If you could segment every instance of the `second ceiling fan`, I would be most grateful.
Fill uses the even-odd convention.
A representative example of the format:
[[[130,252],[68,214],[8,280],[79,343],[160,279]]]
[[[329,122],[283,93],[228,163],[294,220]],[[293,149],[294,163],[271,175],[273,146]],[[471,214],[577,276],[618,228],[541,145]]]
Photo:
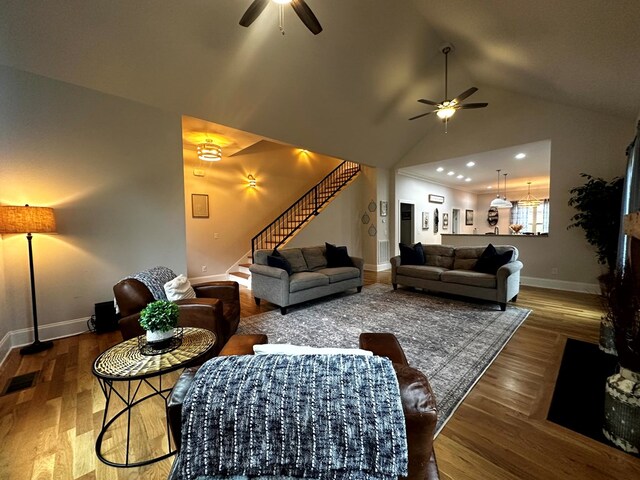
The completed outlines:
[[[431,100],[419,99],[418,102],[436,107],[434,110],[412,117],[408,120],[414,120],[425,116],[434,113],[446,123],[458,110],[465,109],[474,109],[487,107],[489,103],[476,103],[462,104],[461,102],[470,96],[478,90],[476,87],[472,87],[462,93],[456,97],[450,100],[448,97],[448,55],[452,50],[452,46],[448,44],[440,49],[445,56],[445,99],[440,102],[436,102]]]

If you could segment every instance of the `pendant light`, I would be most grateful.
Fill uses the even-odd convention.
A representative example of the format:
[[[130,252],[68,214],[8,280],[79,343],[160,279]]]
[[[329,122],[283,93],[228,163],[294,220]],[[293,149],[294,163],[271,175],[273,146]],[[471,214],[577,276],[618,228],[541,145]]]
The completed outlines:
[[[536,207],[542,203],[540,200],[530,194],[530,186],[532,182],[527,182],[528,186],[528,192],[526,197],[518,201],[518,206],[529,207]]]
[[[501,169],[497,169],[498,181],[498,190],[496,198],[491,201],[490,206],[498,208],[511,208],[512,204],[505,199],[500,198],[500,175]],[[505,194],[506,192],[506,183],[505,185]]]
[[[504,184],[505,182],[503,201],[502,206],[497,207],[500,208],[511,208],[514,206],[511,202],[507,200],[506,193],[506,186],[507,178],[506,178],[508,174],[504,173]]]

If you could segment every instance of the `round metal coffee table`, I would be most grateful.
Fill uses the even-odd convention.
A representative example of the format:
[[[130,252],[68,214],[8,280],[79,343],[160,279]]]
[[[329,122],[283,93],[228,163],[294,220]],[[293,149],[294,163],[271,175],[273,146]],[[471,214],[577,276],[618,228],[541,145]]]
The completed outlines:
[[[162,375],[196,363],[209,353],[216,343],[216,335],[209,330],[191,327],[184,327],[182,341],[179,346],[168,352],[152,355],[141,354],[140,344],[142,337],[133,338],[114,345],[98,356],[93,365],[93,373],[97,378],[105,397],[105,406],[102,427],[96,441],[96,454],[101,461],[108,465],[118,467],[138,467],[162,460],[176,453],[171,437],[166,410],[167,400],[173,385],[163,386]],[[129,461],[130,452],[131,412],[132,408],[155,396],[160,396],[165,402],[165,419],[167,438],[167,453],[153,458],[133,462]],[[121,463],[105,458],[102,453],[102,445],[104,437],[112,424],[125,413],[127,418],[125,463]],[[108,419],[108,412],[113,394],[124,403],[124,407]],[[140,388],[144,384],[153,391],[139,399]],[[119,389],[115,389],[116,382],[123,382],[127,385]],[[158,377],[157,386],[149,381],[152,377]]]

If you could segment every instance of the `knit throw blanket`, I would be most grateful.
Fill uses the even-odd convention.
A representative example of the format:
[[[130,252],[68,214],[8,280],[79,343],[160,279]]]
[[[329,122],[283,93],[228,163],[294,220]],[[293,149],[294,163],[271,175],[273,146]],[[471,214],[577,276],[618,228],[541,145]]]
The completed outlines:
[[[164,284],[174,279],[176,275],[172,270],[167,267],[162,266],[158,266],[147,270],[139,272],[126,278],[132,278],[141,282],[149,289],[155,300],[168,300],[164,289]]]
[[[209,360],[200,368],[184,401],[182,421],[182,449],[176,461],[177,478],[196,480],[235,477],[341,479],[392,479],[407,475],[408,458],[405,425],[397,379],[389,359],[374,356],[338,355],[247,355],[220,357]]]

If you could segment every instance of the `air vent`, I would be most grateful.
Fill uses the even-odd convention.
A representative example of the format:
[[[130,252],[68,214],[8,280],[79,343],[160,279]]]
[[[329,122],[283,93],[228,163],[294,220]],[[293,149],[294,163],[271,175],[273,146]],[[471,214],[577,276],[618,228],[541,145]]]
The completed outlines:
[[[7,384],[2,394],[5,395],[30,388],[34,386],[39,375],[41,371],[32,372],[17,376],[11,378]]]

